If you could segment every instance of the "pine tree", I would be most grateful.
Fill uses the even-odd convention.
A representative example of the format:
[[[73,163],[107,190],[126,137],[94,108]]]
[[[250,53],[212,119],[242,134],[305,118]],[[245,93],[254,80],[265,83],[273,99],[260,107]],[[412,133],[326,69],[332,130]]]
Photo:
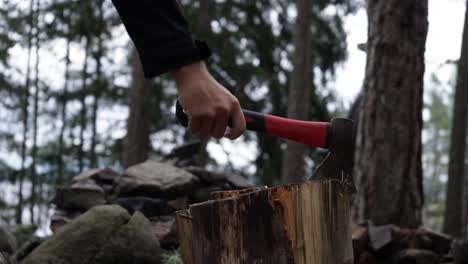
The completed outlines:
[[[24,181],[26,176],[27,142],[27,138],[29,126],[29,117],[28,113],[31,80],[30,76],[31,68],[32,46],[34,22],[34,9],[35,1],[31,0],[30,4],[29,15],[29,27],[27,41],[27,53],[28,51],[27,60],[26,79],[24,87],[24,94],[22,102],[23,115],[22,119],[23,125],[23,132],[21,150],[21,167],[18,180],[19,184],[18,195],[18,202],[16,212],[16,223],[21,225],[22,221],[22,214],[24,206]]]
[[[30,205],[30,223],[36,223],[35,214],[36,199],[38,195],[36,191],[38,184],[42,184],[38,181],[37,166],[37,157],[38,145],[37,141],[38,137],[38,123],[40,91],[39,82],[39,65],[40,61],[39,52],[40,49],[39,22],[41,4],[41,0],[36,0],[35,23],[36,30],[34,38],[35,40],[35,65],[34,70],[35,74],[34,85],[33,108],[33,143],[31,153],[32,162],[30,175],[31,183],[30,197],[29,201]]]
[[[147,160],[149,155],[149,142],[150,130],[149,132],[150,120],[149,105],[150,91],[151,87],[147,80],[144,78],[143,71],[138,54],[134,48],[131,59],[132,63],[132,78],[129,96],[129,106],[130,110],[127,125],[126,147],[124,165],[125,167],[129,167]]]
[[[296,5],[297,7],[297,15],[293,37],[294,50],[293,59],[294,68],[291,74],[291,80],[289,89],[288,104],[288,108],[287,117],[300,120],[309,120],[310,96],[313,85],[312,46],[312,1],[308,0],[298,0]],[[282,180],[286,183],[299,183],[303,181],[305,177],[305,165],[304,158],[306,151],[306,146],[302,144],[294,142],[288,142],[284,155],[282,167]]]
[[[355,156],[354,173],[359,190],[355,203],[355,221],[371,220],[376,225],[392,224],[408,227],[417,227],[421,222],[421,213],[423,202],[421,152],[422,106],[423,94],[424,56],[428,25],[427,16],[428,0],[403,2],[396,0],[385,1],[367,0],[369,26],[368,31],[366,76],[361,104]]]
[[[104,51],[103,50],[103,35],[106,29],[105,28],[103,9],[104,1],[100,0],[97,7],[98,11],[97,22],[98,22],[96,31],[97,43],[97,50],[94,55],[96,66],[96,79],[94,83],[93,92],[92,120],[92,129],[90,157],[90,167],[93,168],[97,167],[98,162],[97,159],[96,149],[97,141],[97,133],[98,111],[99,101],[102,93],[105,88],[105,83],[102,77],[102,59]]]

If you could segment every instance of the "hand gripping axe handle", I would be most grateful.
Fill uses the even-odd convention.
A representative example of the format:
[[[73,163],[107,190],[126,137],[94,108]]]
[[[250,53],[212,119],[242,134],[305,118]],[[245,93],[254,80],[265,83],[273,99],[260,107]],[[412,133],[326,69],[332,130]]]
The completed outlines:
[[[322,162],[310,179],[317,179],[330,178],[343,180],[347,179],[352,181],[351,175],[354,141],[354,125],[352,120],[344,118],[335,118],[330,122],[320,122],[302,121],[265,114],[247,110],[242,110],[246,121],[247,130],[264,133],[272,136],[297,142],[307,145],[320,148],[329,149],[329,154]],[[188,118],[177,100],[176,111],[177,118],[182,125],[187,127],[188,123]]]

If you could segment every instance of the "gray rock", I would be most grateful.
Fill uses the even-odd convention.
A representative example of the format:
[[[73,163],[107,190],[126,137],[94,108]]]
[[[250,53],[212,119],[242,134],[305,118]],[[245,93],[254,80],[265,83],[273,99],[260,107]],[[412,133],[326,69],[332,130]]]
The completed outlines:
[[[204,188],[200,188],[194,192],[193,196],[191,197],[192,199],[195,203],[199,203],[204,202],[210,200],[210,195],[212,192],[216,192],[223,191],[222,187],[214,186],[212,187]]]
[[[421,246],[421,248],[430,250],[437,254],[442,255],[448,254],[450,249],[452,245],[453,238],[445,234],[439,233],[429,229],[423,228],[419,228],[417,231]]]
[[[416,249],[408,249],[406,250],[400,251],[394,259],[392,263],[397,264],[439,264],[441,260],[441,257],[433,252],[428,250]]]
[[[177,235],[177,227],[176,223],[175,216],[163,216],[161,217],[154,217],[150,218],[152,229],[153,232],[158,239],[162,248],[170,250],[171,249],[176,248],[179,243]]]
[[[81,182],[90,182],[101,187],[105,192],[107,196],[115,196],[117,195],[116,191],[118,191],[117,189],[118,183],[120,179],[120,174],[108,168],[103,169],[92,169],[84,172],[76,176],[72,179],[72,183]]]
[[[398,227],[391,225],[376,226],[371,223],[370,222],[368,228],[369,234],[369,243],[370,247],[372,250],[377,251],[381,249],[389,244],[393,241],[395,240],[395,238],[392,231],[398,229]]]
[[[170,207],[176,211],[181,210],[187,209],[189,204],[189,201],[187,196],[183,196],[172,199],[166,203],[170,206]]]
[[[108,168],[103,168],[105,169],[93,169],[83,172],[72,179],[73,182],[81,181],[86,180],[92,179],[98,183],[102,183],[113,184],[114,181],[118,180],[119,174],[116,172]]]
[[[192,141],[180,146],[174,148],[169,154],[164,157],[163,161],[173,164],[178,167],[195,166],[200,161],[200,157],[199,153],[203,144],[201,141],[197,140],[198,141]]]
[[[104,204],[116,198],[118,193],[118,183],[121,176],[116,172],[107,168],[105,169],[92,169],[81,173],[73,178],[71,183],[69,186],[57,188],[55,195],[52,201],[59,209],[68,209],[77,210],[75,209],[87,210],[95,206]]]
[[[215,185],[227,190],[248,188],[253,186],[247,179],[242,176],[235,174],[215,172],[209,171],[205,169],[198,167],[187,167],[186,170],[200,178],[200,180],[206,184],[206,185],[211,186]]]
[[[65,264],[72,264],[85,263],[92,264],[96,263],[105,264],[133,263],[150,264],[156,264],[160,263],[160,249],[159,244],[155,236],[147,231],[151,228],[148,220],[141,214],[137,212],[131,217],[124,208],[118,206],[98,206],[93,208],[66,226],[51,238],[44,242],[23,260],[22,264],[58,263]]]
[[[4,252],[12,255],[17,248],[17,242],[15,238],[8,228],[4,226],[0,226],[0,252]]]
[[[189,191],[197,180],[195,176],[185,170],[167,164],[154,161],[147,161],[145,162],[128,168],[122,177],[120,183],[120,196],[143,196],[156,198],[163,197],[174,197],[179,194],[183,194]]]
[[[114,203],[119,205],[126,209],[132,214],[136,211],[140,212],[147,217],[167,215],[174,213],[174,209],[169,206],[165,200],[159,199],[150,198],[142,197],[126,197],[124,198],[118,198]]]
[[[57,232],[58,231],[64,226],[81,215],[84,212],[81,210],[64,210],[56,209],[51,217],[50,222],[50,228],[53,233]]]
[[[90,181],[79,181],[74,183],[68,187],[60,187],[56,189],[55,195],[52,201],[58,208],[63,209],[82,209],[86,210],[98,205],[106,204],[106,197],[104,189]]]
[[[464,242],[456,240],[454,240],[452,244],[451,252],[454,258],[454,260],[455,264],[468,264],[468,242]]]

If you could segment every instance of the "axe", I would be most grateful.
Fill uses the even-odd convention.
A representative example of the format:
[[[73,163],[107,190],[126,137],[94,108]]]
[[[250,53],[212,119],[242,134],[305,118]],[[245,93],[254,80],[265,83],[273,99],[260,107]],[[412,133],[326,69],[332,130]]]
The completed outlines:
[[[352,185],[353,190],[355,190],[353,183],[352,172],[354,145],[354,123],[351,119],[343,118],[334,118],[329,122],[317,122],[303,121],[280,117],[247,110],[242,110],[246,121],[247,130],[264,133],[272,136],[305,144],[310,146],[328,149],[329,153],[309,179],[310,180],[318,180],[329,179],[338,180]],[[178,120],[183,126],[187,127],[188,123],[188,118],[177,100],[176,109],[176,115]]]

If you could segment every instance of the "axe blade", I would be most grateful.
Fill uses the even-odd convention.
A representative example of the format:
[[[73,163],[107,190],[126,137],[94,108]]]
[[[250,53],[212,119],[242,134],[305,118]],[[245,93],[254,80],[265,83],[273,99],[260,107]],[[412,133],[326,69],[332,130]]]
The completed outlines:
[[[344,118],[334,118],[331,123],[331,127],[329,135],[329,152],[325,159],[321,163],[309,179],[310,180],[337,180],[350,185],[355,192],[355,188],[352,175],[354,144],[355,134],[354,123],[352,120]]]

